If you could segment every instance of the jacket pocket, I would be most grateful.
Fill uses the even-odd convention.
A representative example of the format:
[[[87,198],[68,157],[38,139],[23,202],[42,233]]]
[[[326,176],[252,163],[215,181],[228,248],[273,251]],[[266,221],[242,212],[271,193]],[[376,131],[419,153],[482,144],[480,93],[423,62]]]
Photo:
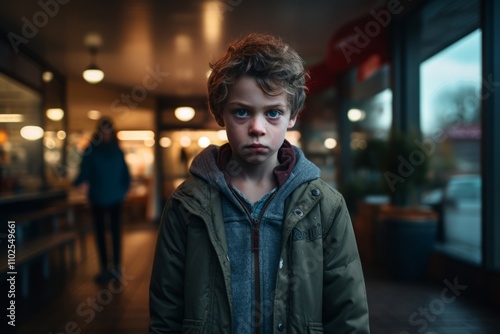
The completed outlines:
[[[324,332],[323,328],[323,324],[318,322],[310,322],[308,325],[308,329],[307,333],[311,334],[315,334],[322,333]]]
[[[203,322],[199,320],[189,319],[184,319],[183,322],[182,329],[182,333],[192,334],[201,333],[202,329]]]

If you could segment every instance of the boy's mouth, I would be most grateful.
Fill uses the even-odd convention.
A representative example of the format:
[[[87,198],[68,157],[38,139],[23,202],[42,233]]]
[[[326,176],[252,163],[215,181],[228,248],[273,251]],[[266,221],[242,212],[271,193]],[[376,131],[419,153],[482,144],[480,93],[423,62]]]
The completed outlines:
[[[267,149],[267,146],[260,144],[250,144],[252,145],[248,145],[247,148],[253,151],[263,151]]]

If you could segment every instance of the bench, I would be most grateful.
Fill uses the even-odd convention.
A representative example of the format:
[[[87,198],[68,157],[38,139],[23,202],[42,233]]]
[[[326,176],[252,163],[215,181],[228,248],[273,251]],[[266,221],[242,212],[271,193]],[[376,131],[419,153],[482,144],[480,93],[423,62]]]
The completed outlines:
[[[9,270],[7,249],[3,250],[0,256],[0,273],[7,274],[12,271],[19,272],[23,297],[29,296],[30,280],[30,262],[41,259],[43,268],[43,275],[46,280],[50,277],[50,256],[53,251],[59,251],[61,265],[65,267],[66,261],[66,249],[69,249],[69,262],[72,267],[75,263],[75,242],[80,235],[75,227],[73,206],[66,202],[61,202],[36,211],[13,215],[7,220],[16,222],[15,257],[15,270]],[[30,231],[36,230],[36,233],[29,234]],[[46,226],[48,221],[50,226]]]

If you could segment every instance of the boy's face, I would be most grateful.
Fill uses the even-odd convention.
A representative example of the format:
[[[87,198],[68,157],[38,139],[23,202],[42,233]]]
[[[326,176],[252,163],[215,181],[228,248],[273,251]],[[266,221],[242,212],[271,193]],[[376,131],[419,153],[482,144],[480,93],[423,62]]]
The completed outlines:
[[[287,100],[288,94],[283,90],[280,95],[269,96],[260,88],[254,77],[244,76],[238,79],[230,89],[226,103],[222,111],[222,119],[225,125],[228,139],[233,151],[233,159],[252,164],[261,164],[266,163],[277,164],[277,152],[283,143],[287,129],[293,127],[298,117],[290,118],[291,112]]]

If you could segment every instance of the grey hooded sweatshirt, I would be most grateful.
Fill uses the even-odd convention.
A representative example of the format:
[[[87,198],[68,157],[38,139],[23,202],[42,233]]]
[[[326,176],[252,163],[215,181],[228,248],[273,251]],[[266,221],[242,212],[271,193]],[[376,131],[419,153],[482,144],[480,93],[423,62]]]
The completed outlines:
[[[280,165],[273,170],[279,186],[256,202],[251,204],[230,182],[230,173],[238,173],[238,167],[235,161],[230,161],[231,151],[229,144],[219,147],[211,146],[204,150],[193,160],[190,171],[193,175],[204,180],[222,194],[222,210],[229,254],[231,273],[231,286],[233,306],[232,321],[234,333],[253,333],[256,321],[263,333],[272,333],[274,292],[279,265],[285,200],[297,187],[304,183],[321,177],[319,168],[306,159],[302,151],[285,141],[278,154]]]

